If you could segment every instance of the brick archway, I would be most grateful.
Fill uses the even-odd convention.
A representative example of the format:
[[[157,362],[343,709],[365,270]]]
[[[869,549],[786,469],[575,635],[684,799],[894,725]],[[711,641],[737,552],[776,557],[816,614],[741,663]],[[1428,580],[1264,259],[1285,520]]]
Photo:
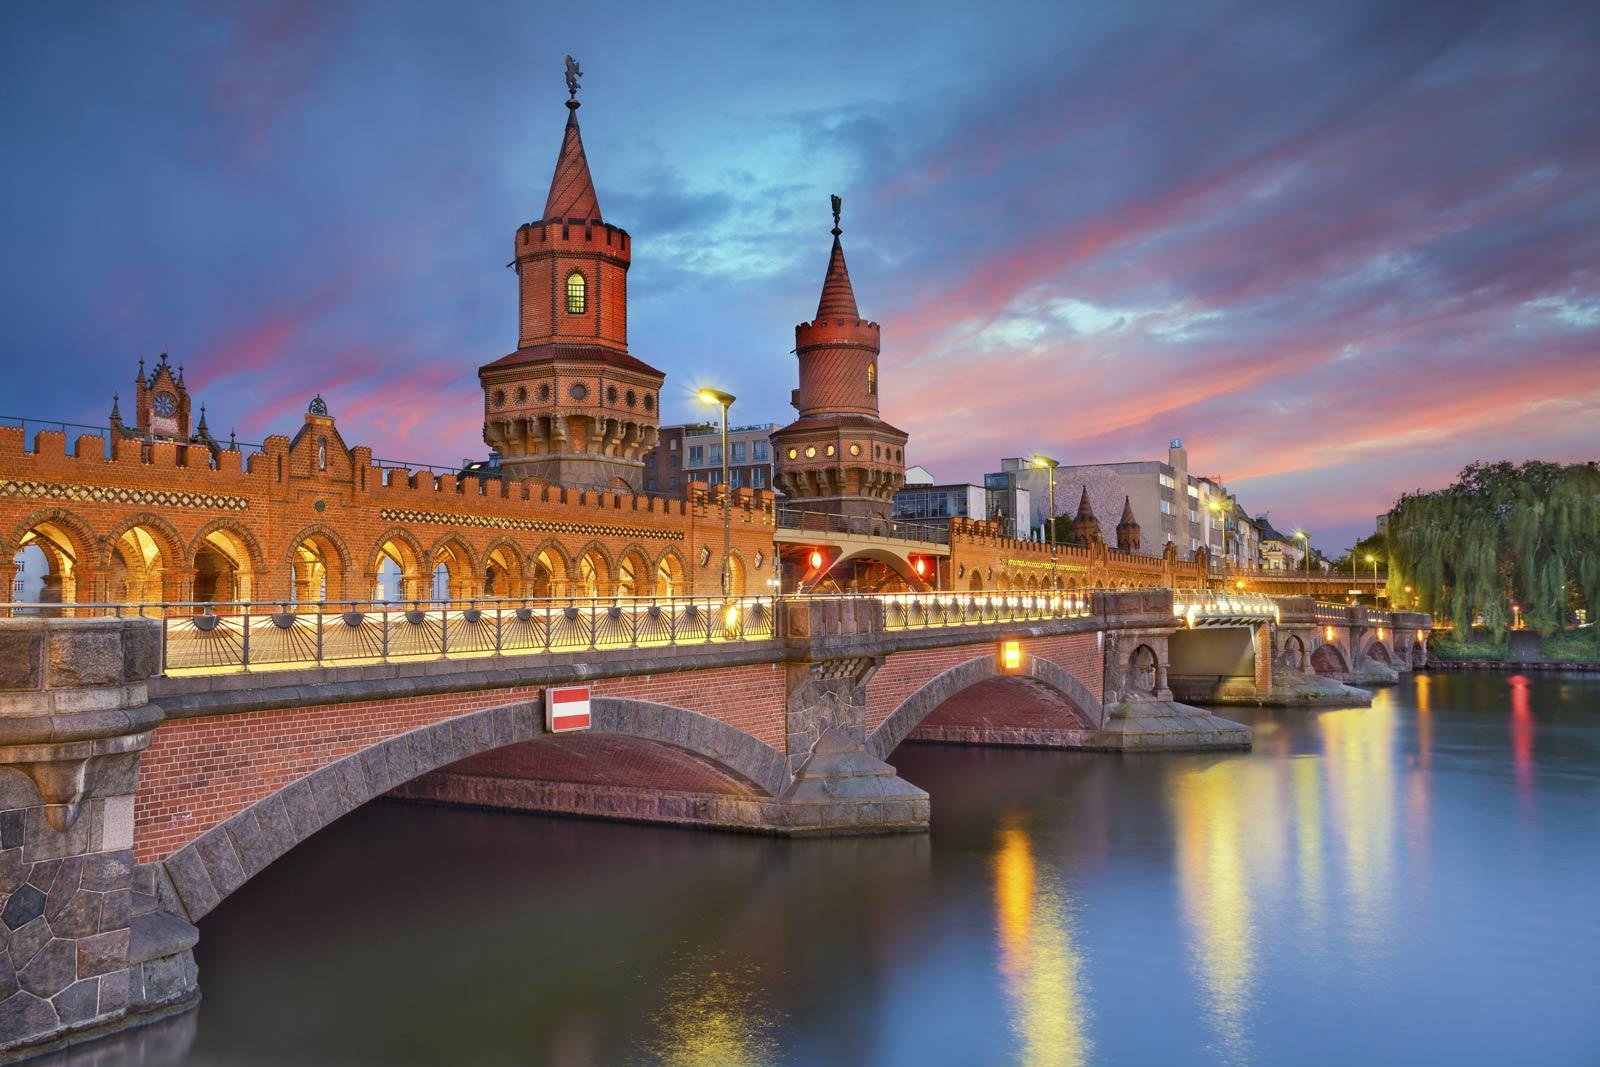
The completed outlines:
[[[545,733],[540,701],[524,701],[480,710],[398,734],[318,769],[241,810],[156,864],[171,884],[167,904],[196,922],[270,863],[331,822],[419,776],[469,758],[530,741],[558,745],[567,739]],[[683,708],[644,701],[596,696],[591,703],[593,726],[584,737],[611,736],[672,748],[704,763],[712,771],[747,788],[754,798],[775,798],[787,780],[786,761],[776,750],[726,723]]]
[[[873,731],[866,744],[867,752],[883,760],[931,714],[961,692],[993,679],[1013,679],[1041,685],[1068,704],[1077,721],[1061,724],[1069,728],[1094,729],[1102,724],[1103,706],[1083,683],[1063,668],[1047,659],[1024,653],[1021,669],[1015,673],[1001,673],[993,653],[957,665],[942,672],[913,693]]]
[[[1386,644],[1380,640],[1374,640],[1368,646],[1365,652],[1365,656],[1385,665],[1393,665],[1394,658]]]
[[[1329,676],[1347,673],[1350,669],[1342,650],[1335,644],[1322,643],[1313,650],[1310,659],[1311,667],[1316,674]]]

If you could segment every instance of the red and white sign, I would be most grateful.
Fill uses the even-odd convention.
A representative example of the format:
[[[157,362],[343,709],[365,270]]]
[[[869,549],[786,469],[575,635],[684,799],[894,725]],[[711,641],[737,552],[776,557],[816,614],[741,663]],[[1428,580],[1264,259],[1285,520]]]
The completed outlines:
[[[545,690],[546,729],[553,733],[587,730],[591,726],[590,686],[573,686],[569,687],[550,687]]]

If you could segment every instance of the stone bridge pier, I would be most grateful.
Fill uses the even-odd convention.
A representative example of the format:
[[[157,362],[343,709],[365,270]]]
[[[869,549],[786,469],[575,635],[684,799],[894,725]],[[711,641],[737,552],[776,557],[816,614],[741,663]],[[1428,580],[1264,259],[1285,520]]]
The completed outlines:
[[[180,919],[156,912],[153,897],[140,891],[134,864],[134,813],[139,761],[164,713],[148,700],[147,679],[161,669],[161,635],[158,623],[144,620],[35,618],[0,621],[0,953],[0,1060],[25,1048],[31,1052],[152,1019],[187,1006],[195,997],[194,928]]]

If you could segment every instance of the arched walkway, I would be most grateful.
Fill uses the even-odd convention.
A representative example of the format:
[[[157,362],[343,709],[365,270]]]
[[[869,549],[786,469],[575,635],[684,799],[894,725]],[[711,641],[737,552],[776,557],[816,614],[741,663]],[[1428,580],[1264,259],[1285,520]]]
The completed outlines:
[[[142,516],[113,532],[107,539],[108,549],[105,560],[107,577],[106,600],[119,603],[154,603],[181,599],[176,572],[182,557],[181,540],[169,524],[155,516]]]
[[[383,602],[422,600],[425,581],[422,565],[424,551],[414,536],[407,531],[396,528],[383,534],[371,560],[373,585],[373,600]]]
[[[57,508],[31,514],[11,535],[1,559],[12,563],[13,588],[0,591],[12,598],[30,602],[71,603],[94,598],[90,583],[96,560],[95,538],[88,526],[75,515]]]
[[[217,523],[204,528],[191,543],[189,562],[193,572],[192,600],[205,603],[252,600],[264,562],[258,542],[246,531],[227,523]]]
[[[570,560],[559,546],[552,542],[541,547],[534,557],[530,568],[527,595],[534,598],[559,598],[568,596],[570,577]]]
[[[291,572],[289,600],[301,604],[330,600],[339,600],[345,597],[345,575],[348,556],[341,539],[330,528],[319,526],[303,531],[293,539],[288,561]]]
[[[995,656],[990,654],[975,658],[950,668],[933,678],[908,697],[868,737],[866,748],[874,756],[883,760],[932,713],[962,692],[993,680],[1040,685],[1063,700],[1073,714],[1074,720],[1060,725],[1071,728],[1097,728],[1102,724],[1103,707],[1088,688],[1068,671],[1051,661],[1025,653],[1020,670],[1015,673],[1001,673]]]
[[[523,702],[477,711],[397,735],[320,769],[247,807],[161,862],[189,921],[197,921],[271,862],[331,822],[416,777],[465,759],[526,742],[559,745],[570,739],[544,734],[539,703]],[[739,783],[754,797],[774,797],[782,790],[787,774],[785,759],[771,747],[725,723],[676,706],[598,696],[591,701],[592,727],[583,738],[616,737],[673,749],[692,756],[727,781]],[[650,789],[649,780],[628,784]],[[668,755],[665,764],[682,766]]]

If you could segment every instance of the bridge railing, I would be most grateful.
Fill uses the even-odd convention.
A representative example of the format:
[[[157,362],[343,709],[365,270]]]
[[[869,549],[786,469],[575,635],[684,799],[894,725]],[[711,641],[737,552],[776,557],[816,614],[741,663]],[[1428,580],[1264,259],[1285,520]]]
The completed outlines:
[[[1199,622],[1276,620],[1279,615],[1279,606],[1271,596],[1265,594],[1219,591],[1194,591],[1186,590],[1173,593],[1173,615],[1185,619],[1191,628]]]
[[[949,528],[940,526],[887,520],[875,517],[851,516],[789,508],[779,508],[777,512],[778,529],[795,530],[803,532],[834,533],[858,536],[876,536],[935,544],[949,544]]]
[[[1025,593],[995,591],[960,593],[909,593],[816,595],[782,598],[791,619],[790,634],[824,636],[875,631],[896,632],[937,629],[999,623],[1027,622],[1086,617],[1093,613],[1093,592]],[[801,623],[798,617],[803,609],[807,622]]]
[[[764,641],[776,636],[777,597],[584,598],[453,602],[403,602],[357,601],[304,603],[210,602],[170,602],[139,604],[11,604],[11,614],[56,614],[68,606],[77,614],[153,617],[163,621],[165,672],[186,674],[354,665],[419,659],[460,658]]]

